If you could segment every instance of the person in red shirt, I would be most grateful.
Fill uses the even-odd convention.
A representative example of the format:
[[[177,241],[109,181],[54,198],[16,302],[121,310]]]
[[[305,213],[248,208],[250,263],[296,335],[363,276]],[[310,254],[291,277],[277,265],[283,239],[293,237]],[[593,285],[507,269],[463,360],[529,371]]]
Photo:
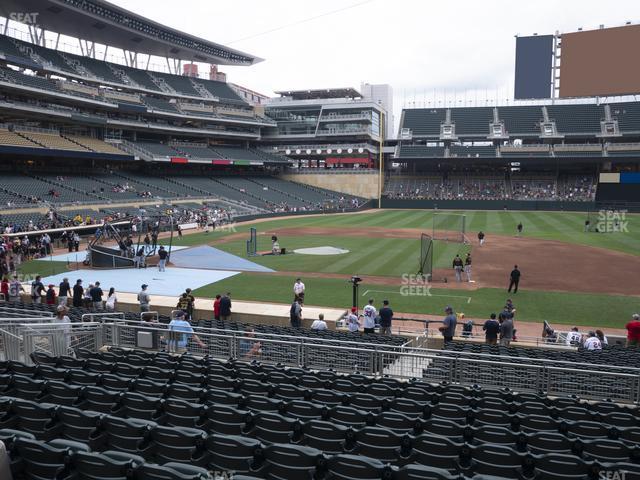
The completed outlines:
[[[627,347],[637,347],[640,343],[640,314],[633,314],[631,322],[627,323],[625,327],[628,333],[627,336]]]
[[[0,287],[0,291],[4,296],[4,300],[8,302],[9,296],[9,282],[8,277],[4,276],[1,283]]]
[[[213,305],[214,319],[219,321],[220,317],[220,304],[221,296],[219,293],[215,298]]]
[[[50,284],[49,286],[48,284],[48,289],[46,292],[46,297],[45,297],[47,306],[48,305],[56,305],[57,301],[56,300],[56,293],[54,289],[54,285]]]

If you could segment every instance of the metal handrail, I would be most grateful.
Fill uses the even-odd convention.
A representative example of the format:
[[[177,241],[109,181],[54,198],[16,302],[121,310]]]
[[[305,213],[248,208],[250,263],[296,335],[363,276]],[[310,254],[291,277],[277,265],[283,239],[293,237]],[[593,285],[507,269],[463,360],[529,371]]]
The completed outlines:
[[[83,323],[87,321],[86,318],[92,319],[98,317],[111,317],[118,316],[123,320],[127,319],[124,312],[105,312],[103,313],[88,313],[84,314],[81,316],[81,320]]]

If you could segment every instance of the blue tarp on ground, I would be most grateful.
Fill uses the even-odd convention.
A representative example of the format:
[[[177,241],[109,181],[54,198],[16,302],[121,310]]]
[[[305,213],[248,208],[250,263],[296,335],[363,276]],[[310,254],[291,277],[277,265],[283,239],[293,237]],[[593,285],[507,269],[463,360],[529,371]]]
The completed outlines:
[[[210,246],[197,246],[172,253],[170,261],[174,266],[184,268],[192,268],[218,270],[227,270],[257,272],[273,272],[274,270],[245,259]]]

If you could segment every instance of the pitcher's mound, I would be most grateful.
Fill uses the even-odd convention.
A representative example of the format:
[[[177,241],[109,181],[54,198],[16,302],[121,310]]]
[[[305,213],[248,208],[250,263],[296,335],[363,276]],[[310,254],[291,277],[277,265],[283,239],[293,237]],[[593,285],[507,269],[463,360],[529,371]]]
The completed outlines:
[[[333,255],[346,254],[350,250],[338,248],[330,246],[320,246],[322,247],[317,247],[297,249],[294,250],[294,253],[298,254],[319,255]]]

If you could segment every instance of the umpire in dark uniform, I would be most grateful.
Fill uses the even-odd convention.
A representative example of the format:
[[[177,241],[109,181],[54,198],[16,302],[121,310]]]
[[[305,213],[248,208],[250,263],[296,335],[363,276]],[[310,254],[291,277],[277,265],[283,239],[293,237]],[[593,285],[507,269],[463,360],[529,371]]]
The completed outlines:
[[[511,293],[513,287],[513,293],[517,293],[518,289],[519,281],[521,276],[521,272],[519,270],[517,265],[515,265],[513,270],[511,271],[510,276],[510,281],[508,291],[510,293]]]

